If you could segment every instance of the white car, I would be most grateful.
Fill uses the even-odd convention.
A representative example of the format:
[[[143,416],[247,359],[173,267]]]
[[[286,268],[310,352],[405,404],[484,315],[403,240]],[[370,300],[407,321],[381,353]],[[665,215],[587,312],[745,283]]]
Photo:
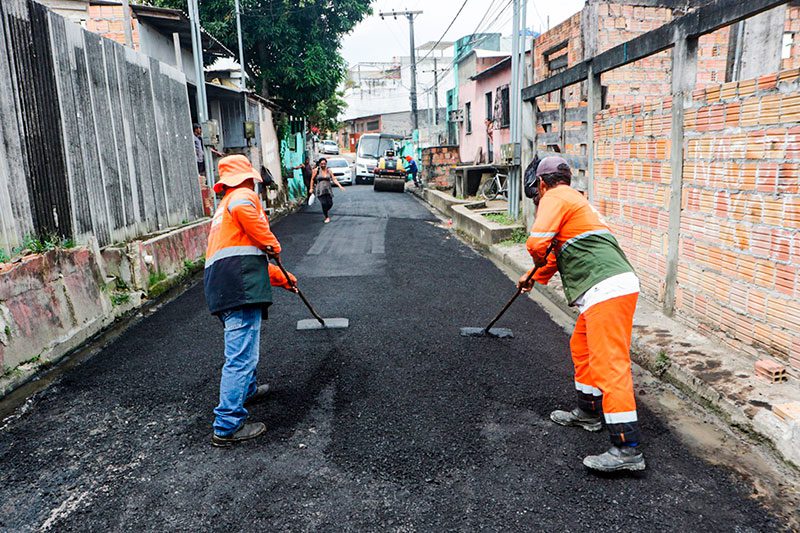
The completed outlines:
[[[350,162],[344,158],[332,158],[327,160],[327,165],[331,170],[338,182],[343,185],[353,185],[353,174]]]
[[[339,149],[338,145],[335,141],[331,140],[323,140],[321,142],[319,151],[323,154],[332,154],[339,155]]]

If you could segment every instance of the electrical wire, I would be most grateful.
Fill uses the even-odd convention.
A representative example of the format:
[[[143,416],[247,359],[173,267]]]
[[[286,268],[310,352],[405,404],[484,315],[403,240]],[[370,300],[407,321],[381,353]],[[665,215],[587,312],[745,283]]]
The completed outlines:
[[[461,6],[447,27],[431,49],[428,52],[420,61],[421,62],[428,58],[436,49],[453,25],[469,1],[470,0],[464,0]]]

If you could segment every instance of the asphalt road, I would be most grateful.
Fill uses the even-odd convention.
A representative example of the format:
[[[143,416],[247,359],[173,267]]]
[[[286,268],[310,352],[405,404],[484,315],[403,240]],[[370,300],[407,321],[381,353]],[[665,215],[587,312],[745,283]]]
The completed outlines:
[[[461,338],[459,327],[482,325],[513,291],[513,283],[492,264],[438,226],[435,218],[409,194],[374,193],[370,187],[352,187],[336,193],[332,224],[323,225],[318,205],[287,218],[273,227],[285,249],[284,261],[324,316],[350,318],[349,330],[296,332],[296,320],[309,317],[296,296],[280,290],[264,328],[260,375],[274,387],[270,399],[252,409],[252,419],[267,423],[266,436],[225,451],[208,444],[223,351],[221,324],[207,313],[200,283],[135,325],[99,354],[65,374],[57,383],[38,395],[27,411],[0,431],[0,530],[60,530],[451,531],[773,531],[781,525],[750,496],[753,488],[730,472],[695,458],[653,413],[641,408],[649,471],[636,477],[598,477],[581,466],[582,456],[605,449],[608,436],[553,426],[546,417],[551,409],[571,406],[573,398],[567,336],[531,299],[521,299],[500,325],[513,328],[515,340]]]

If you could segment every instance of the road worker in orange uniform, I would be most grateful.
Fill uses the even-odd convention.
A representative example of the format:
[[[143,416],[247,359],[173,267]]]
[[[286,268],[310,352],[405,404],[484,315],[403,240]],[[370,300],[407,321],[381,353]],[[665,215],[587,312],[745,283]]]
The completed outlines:
[[[571,169],[562,157],[547,157],[540,162],[535,175],[538,182],[538,194],[534,193],[534,203],[538,206],[534,223],[526,246],[538,270],[530,282],[526,284],[527,274],[520,279],[519,284],[524,291],[530,291],[535,281],[546,285],[556,271],[560,273],[565,294],[570,305],[578,308],[580,312],[570,343],[575,372],[577,406],[571,411],[557,410],[551,413],[550,419],[559,425],[578,427],[590,431],[600,431],[603,419],[611,435],[612,447],[603,454],[587,456],[582,463],[590,469],[606,472],[645,469],[645,460],[638,446],[640,438],[631,371],[630,350],[633,318],[640,288],[639,281],[620,246],[599,214],[579,192],[571,187]],[[555,250],[546,258],[547,251],[552,242]]]
[[[256,370],[259,358],[260,333],[261,323],[272,301],[272,285],[294,291],[296,279],[290,274],[291,280],[287,279],[278,267],[269,263],[268,257],[279,258],[281,247],[271,229],[254,186],[263,180],[244,155],[231,155],[219,160],[219,180],[214,186],[214,192],[224,194],[212,220],[205,260],[204,283],[206,300],[211,313],[219,317],[224,324],[225,360],[221,375],[219,404],[214,411],[212,446],[228,447],[238,442],[255,438],[266,431],[264,423],[246,423],[248,412],[244,405],[267,396],[268,384],[257,385]]]

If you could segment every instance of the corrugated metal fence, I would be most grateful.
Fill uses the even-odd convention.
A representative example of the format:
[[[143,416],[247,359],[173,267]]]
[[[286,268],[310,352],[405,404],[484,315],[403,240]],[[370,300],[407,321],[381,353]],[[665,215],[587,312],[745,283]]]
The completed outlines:
[[[19,244],[25,235],[57,235],[81,241],[94,234],[101,245],[121,241],[202,217],[202,207],[195,163],[187,89],[183,74],[169,66],[85,30],[31,0],[1,0],[0,5],[0,213],[0,247],[7,250]]]

